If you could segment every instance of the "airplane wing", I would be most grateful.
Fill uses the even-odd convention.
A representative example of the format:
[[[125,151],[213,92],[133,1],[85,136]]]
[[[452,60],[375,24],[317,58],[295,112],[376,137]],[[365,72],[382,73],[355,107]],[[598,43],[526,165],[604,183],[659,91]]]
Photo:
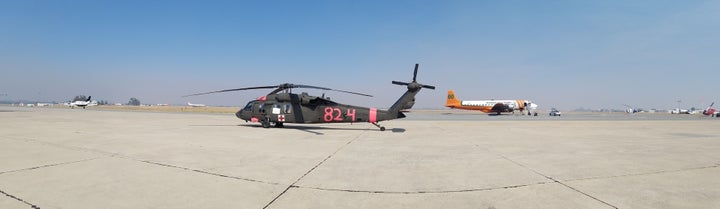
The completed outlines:
[[[491,112],[510,112],[510,107],[502,103],[497,103],[492,107]]]

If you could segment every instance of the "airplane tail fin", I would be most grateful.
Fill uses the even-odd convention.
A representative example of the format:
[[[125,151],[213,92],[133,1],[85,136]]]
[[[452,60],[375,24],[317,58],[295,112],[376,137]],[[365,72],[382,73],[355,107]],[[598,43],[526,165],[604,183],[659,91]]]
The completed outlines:
[[[455,97],[455,92],[452,90],[448,90],[447,98],[445,107],[456,107],[461,106],[461,101],[457,99],[456,95]]]

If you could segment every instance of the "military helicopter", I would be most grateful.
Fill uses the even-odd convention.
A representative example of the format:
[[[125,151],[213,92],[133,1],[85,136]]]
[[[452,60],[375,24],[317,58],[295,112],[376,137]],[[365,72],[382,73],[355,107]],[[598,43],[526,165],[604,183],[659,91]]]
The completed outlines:
[[[234,115],[247,122],[260,122],[265,129],[271,127],[271,123],[278,128],[284,127],[284,123],[343,123],[368,122],[378,127],[382,131],[386,130],[384,126],[380,126],[378,122],[406,117],[404,111],[411,108],[415,102],[415,95],[423,88],[434,89],[436,87],[417,83],[416,79],[419,64],[415,64],[413,79],[411,83],[395,81],[391,84],[407,86],[407,91],[387,110],[349,105],[335,102],[323,96],[312,96],[307,93],[295,94],[290,91],[294,88],[306,88],[326,90],[371,97],[371,95],[360,93],[315,86],[288,83],[271,86],[262,86],[230,89],[186,95],[184,97],[226,92],[260,89],[276,89],[265,95],[249,102]]]

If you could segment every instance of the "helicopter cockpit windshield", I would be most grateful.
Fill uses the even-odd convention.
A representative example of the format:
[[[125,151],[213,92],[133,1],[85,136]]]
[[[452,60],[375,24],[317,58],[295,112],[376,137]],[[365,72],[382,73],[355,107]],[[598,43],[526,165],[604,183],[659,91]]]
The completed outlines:
[[[252,101],[248,103],[247,104],[242,110],[248,110],[248,111],[252,110],[252,107],[254,102]]]

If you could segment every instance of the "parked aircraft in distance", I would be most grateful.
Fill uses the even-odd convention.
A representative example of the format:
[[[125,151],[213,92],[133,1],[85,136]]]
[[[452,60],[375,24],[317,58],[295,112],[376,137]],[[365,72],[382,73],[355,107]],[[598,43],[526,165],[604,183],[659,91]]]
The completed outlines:
[[[68,105],[72,108],[74,109],[76,107],[81,107],[84,109],[88,106],[93,106],[97,105],[97,101],[93,101],[91,100],[91,96],[87,96],[89,97],[84,101],[74,101],[69,103]]]
[[[629,105],[625,104],[622,105],[626,107],[626,108],[625,112],[628,113],[632,114],[634,113],[645,112],[642,109],[633,107]]]
[[[206,105],[204,104],[195,104],[188,102],[187,105],[193,107],[206,107]]]
[[[720,112],[716,112],[718,111],[714,108],[713,109],[714,101],[707,109],[703,111],[703,115],[711,116],[712,117],[716,117],[720,116]]]
[[[675,108],[671,110],[668,112],[671,114],[690,114],[690,111],[686,109]]]
[[[522,112],[527,110],[529,115],[531,110],[535,110],[538,106],[530,101],[526,100],[488,100],[466,101],[462,101],[457,98],[453,90],[450,90],[449,89],[445,106],[454,109],[477,110],[487,113],[495,113],[498,115],[504,112],[513,112],[518,111]]]

